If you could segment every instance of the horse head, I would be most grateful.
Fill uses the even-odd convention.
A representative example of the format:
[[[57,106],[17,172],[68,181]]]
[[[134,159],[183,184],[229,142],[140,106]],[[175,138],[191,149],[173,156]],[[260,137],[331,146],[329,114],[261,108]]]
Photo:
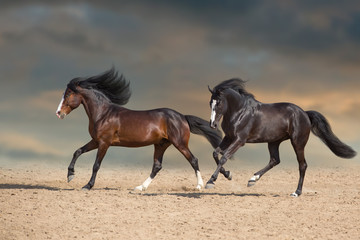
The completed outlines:
[[[80,94],[77,90],[77,86],[71,84],[71,82],[70,82],[67,87],[56,111],[56,114],[61,120],[73,110],[77,108],[80,104],[82,100],[82,96]]]
[[[212,94],[210,101],[211,114],[210,121],[210,127],[214,129],[215,129],[218,127],[219,123],[220,120],[226,111],[227,109],[227,102],[223,95],[222,91],[220,90],[214,91],[209,88],[209,90]]]

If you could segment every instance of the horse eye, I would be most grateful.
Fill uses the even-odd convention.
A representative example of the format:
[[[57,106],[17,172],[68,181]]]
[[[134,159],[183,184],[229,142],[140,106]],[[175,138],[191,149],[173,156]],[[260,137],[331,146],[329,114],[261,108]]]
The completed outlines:
[[[70,98],[71,92],[69,90],[65,95],[64,99],[65,98],[66,100],[69,96]]]

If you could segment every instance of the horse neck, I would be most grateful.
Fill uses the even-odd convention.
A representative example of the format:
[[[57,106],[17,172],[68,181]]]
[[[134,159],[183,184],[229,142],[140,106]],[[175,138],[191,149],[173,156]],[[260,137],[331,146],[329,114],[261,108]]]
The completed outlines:
[[[81,93],[83,97],[82,103],[90,121],[94,122],[94,123],[102,117],[106,111],[106,109],[110,104],[110,102],[106,99],[102,99],[95,95],[95,93],[91,90],[84,89]]]
[[[227,106],[227,110],[225,114],[224,113],[224,118],[228,118],[231,119],[235,113],[236,114],[237,114],[250,107],[254,107],[259,103],[254,98],[242,94],[238,94],[235,90],[231,90],[226,94]]]

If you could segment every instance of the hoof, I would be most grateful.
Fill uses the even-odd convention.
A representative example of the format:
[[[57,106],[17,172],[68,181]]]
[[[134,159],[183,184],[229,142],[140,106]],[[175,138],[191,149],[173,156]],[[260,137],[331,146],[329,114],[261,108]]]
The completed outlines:
[[[249,180],[247,186],[247,187],[251,187],[255,185],[256,183],[257,182],[253,180]]]
[[[89,184],[88,184],[86,185],[82,188],[82,191],[89,191],[92,187],[91,188]]]
[[[67,178],[68,183],[76,176],[74,175],[69,175]]]
[[[139,192],[144,191],[147,189],[145,188],[141,185],[136,187],[135,187],[133,191],[135,192]]]
[[[290,194],[291,197],[295,197],[295,198],[300,196],[300,194],[298,194],[295,192]]]
[[[205,189],[211,189],[215,188],[215,184],[213,183],[207,183],[205,187]]]
[[[254,175],[253,178],[252,176],[248,182],[248,185],[246,186],[250,187],[255,185],[256,181],[258,181],[260,179],[260,175]]]
[[[203,187],[203,185],[197,185],[196,189],[200,191]]]
[[[229,170],[229,174],[227,178],[228,180],[232,180],[232,174]]]

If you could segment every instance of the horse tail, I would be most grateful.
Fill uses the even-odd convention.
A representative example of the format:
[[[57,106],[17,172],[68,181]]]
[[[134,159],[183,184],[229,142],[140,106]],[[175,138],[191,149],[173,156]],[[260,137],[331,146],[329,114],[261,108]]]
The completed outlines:
[[[218,147],[220,144],[222,140],[222,134],[220,130],[214,129],[211,128],[208,121],[205,120],[195,116],[189,115],[185,115],[185,117],[188,123],[190,128],[190,132],[200,135],[204,136],[210,143],[214,149]]]
[[[314,111],[306,111],[307,115],[308,115],[311,122],[311,131],[325,143],[334,154],[340,157],[345,158],[351,158],[355,156],[356,152],[349,146],[344,143],[338,138],[335,135],[332,131],[330,126],[328,122],[324,116],[318,112]]]

